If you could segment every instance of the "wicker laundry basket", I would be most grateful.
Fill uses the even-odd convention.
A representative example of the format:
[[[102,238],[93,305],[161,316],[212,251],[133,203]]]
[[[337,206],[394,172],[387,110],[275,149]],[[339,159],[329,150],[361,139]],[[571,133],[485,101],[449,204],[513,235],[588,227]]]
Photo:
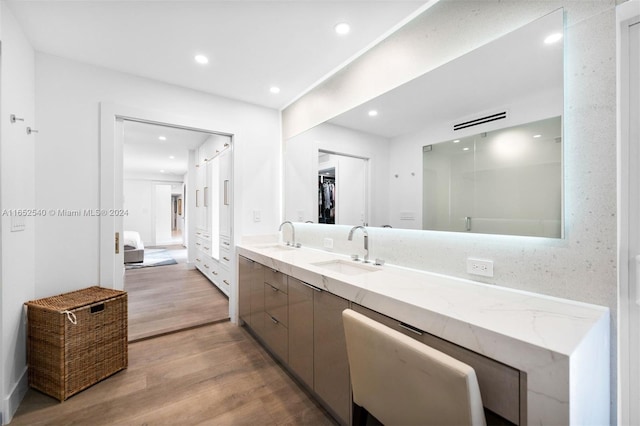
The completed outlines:
[[[47,298],[27,302],[28,328],[28,371],[29,385],[38,390],[62,401],[86,388],[127,367],[128,361],[127,343],[128,339],[127,322],[127,292],[94,286],[84,289]]]

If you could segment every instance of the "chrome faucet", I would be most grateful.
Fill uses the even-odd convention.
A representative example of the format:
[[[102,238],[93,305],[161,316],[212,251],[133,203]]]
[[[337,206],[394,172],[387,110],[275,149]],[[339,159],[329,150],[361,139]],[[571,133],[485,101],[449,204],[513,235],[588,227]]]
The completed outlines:
[[[354,226],[350,231],[348,236],[348,240],[352,242],[354,232],[358,229],[362,229],[364,236],[364,248],[365,252],[364,259],[364,263],[368,263],[369,262],[368,258],[369,254],[368,247],[368,232],[365,227],[360,225],[361,226]]]
[[[287,246],[300,247],[300,243],[296,245],[295,238],[295,228],[292,222],[290,221],[284,221],[279,227],[279,231],[282,231],[283,226],[286,224],[290,225],[292,233],[292,242],[287,241],[286,244]],[[284,238],[284,234],[283,232],[283,236]]]

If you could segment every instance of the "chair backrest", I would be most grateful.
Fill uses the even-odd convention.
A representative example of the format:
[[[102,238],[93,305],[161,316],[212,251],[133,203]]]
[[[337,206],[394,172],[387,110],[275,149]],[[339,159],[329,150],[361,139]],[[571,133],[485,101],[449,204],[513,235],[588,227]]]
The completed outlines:
[[[457,425],[475,425],[481,426],[486,424],[477,378],[472,367],[350,309],[343,310],[343,318],[352,385],[354,403],[364,408],[385,425]]]

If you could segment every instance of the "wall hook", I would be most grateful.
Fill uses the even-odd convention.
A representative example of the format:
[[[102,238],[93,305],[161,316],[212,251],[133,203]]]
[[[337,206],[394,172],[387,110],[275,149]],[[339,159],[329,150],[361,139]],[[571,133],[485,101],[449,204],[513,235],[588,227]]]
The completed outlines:
[[[10,117],[10,122],[12,123],[16,123],[18,121],[24,121],[24,118],[20,118],[15,115],[16,114],[11,114]]]
[[[33,133],[39,133],[38,130],[32,129],[31,127],[27,127],[26,130],[27,135],[29,135]]]

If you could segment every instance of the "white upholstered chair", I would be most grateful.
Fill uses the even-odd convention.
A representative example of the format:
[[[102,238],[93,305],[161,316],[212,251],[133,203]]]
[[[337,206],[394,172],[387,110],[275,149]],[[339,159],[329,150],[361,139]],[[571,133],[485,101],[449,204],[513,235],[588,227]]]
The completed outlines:
[[[426,426],[467,425],[481,426],[486,424],[477,378],[472,367],[350,309],[345,309],[343,317],[353,394],[354,414],[359,412],[360,406],[385,425],[422,425]],[[354,425],[358,418],[354,415]]]

